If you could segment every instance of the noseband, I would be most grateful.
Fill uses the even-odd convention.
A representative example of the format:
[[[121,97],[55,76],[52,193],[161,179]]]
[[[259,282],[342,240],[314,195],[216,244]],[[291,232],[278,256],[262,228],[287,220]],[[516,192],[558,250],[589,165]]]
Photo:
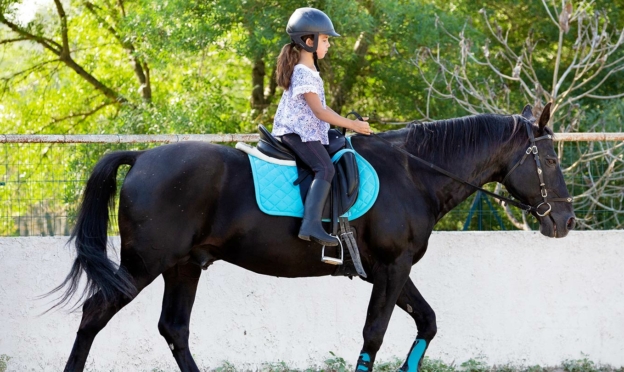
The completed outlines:
[[[524,121],[528,134],[530,145],[525,152],[524,156],[514,165],[501,182],[505,186],[505,182],[512,172],[519,166],[523,164],[527,157],[532,153],[536,164],[537,172],[540,184],[541,197],[544,200],[535,207],[531,207],[531,210],[534,210],[538,216],[543,217],[548,215],[552,209],[550,202],[565,202],[572,203],[573,199],[572,197],[562,198],[552,198],[549,202],[547,189],[543,177],[543,172],[540,159],[539,158],[536,142],[545,139],[552,139],[552,135],[549,134],[535,138],[531,129],[531,124],[526,121]],[[515,125],[517,125],[518,119],[518,115],[513,115]],[[542,213],[538,210],[544,205],[547,209]]]
[[[550,202],[563,202],[572,203],[573,197],[548,199],[547,189],[543,179],[543,172],[537,149],[536,142],[545,139],[552,139],[552,135],[546,135],[535,138],[531,129],[532,125],[526,120],[521,120],[524,122],[527,129],[530,145],[527,149],[524,156],[516,163],[503,179],[502,183],[504,184],[510,174],[519,166],[523,163],[530,154],[534,154],[534,159],[536,163],[538,176],[539,177],[542,200],[538,205],[534,207],[508,198],[489,191],[462,179],[455,175],[421,158],[410,153],[372,132],[372,136],[386,143],[400,152],[422,163],[444,175],[493,197],[505,203],[515,206],[528,212],[535,212],[538,216],[543,217],[548,216],[552,209]],[[363,120],[361,116],[353,111],[346,115],[354,114],[359,120]],[[519,116],[513,114],[514,124],[517,125]],[[541,214],[539,208],[544,206],[548,208]]]

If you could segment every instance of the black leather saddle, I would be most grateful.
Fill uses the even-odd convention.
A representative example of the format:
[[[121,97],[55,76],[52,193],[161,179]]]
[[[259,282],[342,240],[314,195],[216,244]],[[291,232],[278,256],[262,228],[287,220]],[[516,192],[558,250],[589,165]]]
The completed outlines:
[[[347,152],[335,163],[335,174],[332,184],[331,196],[324,208],[323,218],[331,220],[333,225],[337,225],[338,217],[348,211],[357,200],[359,188],[359,173],[357,167],[355,153]],[[258,150],[268,156],[283,160],[295,160],[298,168],[298,178],[294,184],[299,185],[303,202],[304,201],[313,178],[313,171],[296,156],[294,152],[270,133],[262,124],[258,126],[260,139],[257,145]],[[330,157],[342,149],[353,149],[342,133],[335,129],[330,129],[328,133],[329,145],[325,145]]]

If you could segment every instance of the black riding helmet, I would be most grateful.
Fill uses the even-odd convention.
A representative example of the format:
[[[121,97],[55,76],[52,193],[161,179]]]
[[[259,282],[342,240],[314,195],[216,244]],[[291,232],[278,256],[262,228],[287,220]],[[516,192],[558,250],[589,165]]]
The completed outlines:
[[[315,53],[317,49],[318,45],[319,34],[323,34],[331,36],[341,36],[335,32],[333,25],[329,17],[323,11],[310,7],[296,9],[289,19],[286,30],[292,41],[310,53]],[[314,43],[313,47],[309,47],[302,38],[301,36],[310,35],[314,35]]]

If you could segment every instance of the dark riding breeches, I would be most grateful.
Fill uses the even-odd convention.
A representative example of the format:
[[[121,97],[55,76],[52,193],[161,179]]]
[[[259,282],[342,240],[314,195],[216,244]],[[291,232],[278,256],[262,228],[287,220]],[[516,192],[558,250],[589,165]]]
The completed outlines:
[[[298,134],[290,133],[282,136],[282,141],[290,148],[291,148],[302,161],[311,168],[314,173],[314,179],[321,179],[331,183],[335,172],[334,166],[326,149],[321,143],[320,141],[315,141],[303,142]]]

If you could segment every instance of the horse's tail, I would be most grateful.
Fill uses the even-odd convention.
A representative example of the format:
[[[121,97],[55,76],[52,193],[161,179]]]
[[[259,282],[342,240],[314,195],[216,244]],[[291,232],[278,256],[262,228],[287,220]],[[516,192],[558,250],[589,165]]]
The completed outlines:
[[[80,297],[77,301],[76,307],[99,291],[98,300],[103,302],[95,306],[105,306],[115,299],[119,294],[132,298],[136,295],[136,288],[131,277],[123,267],[119,267],[107,257],[107,231],[109,219],[109,208],[114,209],[116,190],[116,177],[119,166],[124,164],[133,166],[138,156],[143,152],[129,151],[121,151],[105,155],[95,166],[87,183],[79,210],[77,222],[71,234],[68,244],[74,240],[77,256],[69,273],[63,282],[48,294],[52,294],[67,286],[65,292],[59,297],[58,302],[51,308],[66,305],[78,290],[82,270],[87,274],[87,282]]]

